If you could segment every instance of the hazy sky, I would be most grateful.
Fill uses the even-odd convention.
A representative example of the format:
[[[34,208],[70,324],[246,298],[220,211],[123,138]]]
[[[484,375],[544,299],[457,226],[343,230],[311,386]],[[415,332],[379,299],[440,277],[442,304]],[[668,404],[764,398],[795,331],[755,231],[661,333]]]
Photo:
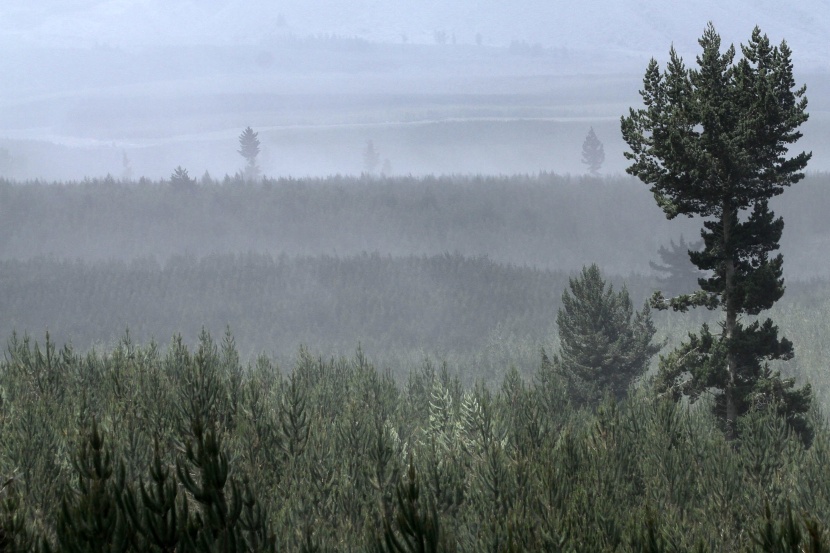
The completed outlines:
[[[129,46],[163,44],[256,44],[289,34],[300,36],[330,34],[387,42],[433,43],[436,31],[459,43],[505,45],[514,40],[525,40],[545,46],[647,52],[663,52],[672,41],[682,50],[693,50],[696,40],[707,21],[713,21],[727,41],[742,41],[757,23],[777,41],[787,37],[801,60],[826,64],[826,38],[830,32],[830,3],[826,0],[802,0],[798,3],[757,0],[670,2],[663,0],[646,0],[565,2],[554,0],[418,0],[296,0],[279,2],[252,0],[5,0],[0,8],[0,36],[5,44],[81,46]]]

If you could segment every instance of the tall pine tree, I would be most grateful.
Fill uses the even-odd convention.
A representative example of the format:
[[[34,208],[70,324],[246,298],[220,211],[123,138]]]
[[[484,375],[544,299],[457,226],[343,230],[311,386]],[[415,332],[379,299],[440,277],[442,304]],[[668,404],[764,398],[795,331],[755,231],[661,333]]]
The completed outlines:
[[[720,333],[712,333],[706,325],[661,362],[658,387],[676,398],[685,395],[694,400],[709,392],[714,393],[714,409],[730,439],[737,437],[737,418],[753,409],[772,409],[785,416],[806,441],[811,435],[804,416],[810,405],[810,386],[799,389],[768,366],[770,360],[785,360],[793,357],[792,343],[779,335],[771,320],[744,322],[743,316],[756,316],[773,305],[784,293],[781,255],[770,256],[779,246],[784,220],[775,217],[767,202],[804,177],[802,172],[812,154],[803,152],[788,158],[788,147],[801,137],[798,127],[807,120],[805,89],[795,87],[790,50],[785,41],[775,48],[757,27],[736,63],[734,46],[721,53],[721,39],[710,23],[699,42],[702,49],[695,68],[688,68],[672,48],[667,68],[663,73],[654,59],[648,65],[641,94],[645,108],[633,110],[621,122],[623,136],[631,150],[624,155],[633,162],[627,171],[650,186],[656,200],[670,220],[679,215],[703,217],[703,250],[689,253],[693,264],[712,275],[701,281],[699,291],[665,300],[659,292],[653,299],[654,306],[684,311],[697,305],[724,311]]]

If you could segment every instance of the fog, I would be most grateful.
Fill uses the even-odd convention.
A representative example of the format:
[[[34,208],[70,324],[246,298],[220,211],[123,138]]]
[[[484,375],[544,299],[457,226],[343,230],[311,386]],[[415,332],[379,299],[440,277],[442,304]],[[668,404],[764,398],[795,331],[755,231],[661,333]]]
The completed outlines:
[[[649,57],[664,60],[672,43],[691,62],[696,52],[696,40],[708,20],[713,20],[726,42],[744,42],[757,22],[775,43],[785,38],[794,50],[794,62],[801,82],[807,82],[811,116],[799,146],[814,152],[810,170],[830,170],[823,146],[830,138],[828,66],[822,55],[830,17],[819,1],[792,7],[740,2],[724,7],[705,1],[679,10],[655,1],[582,3],[568,8],[534,0],[512,8],[493,2],[457,1],[425,4],[416,11],[407,3],[338,2],[318,0],[273,6],[269,3],[156,1],[21,2],[13,0],[0,9],[0,75],[0,175],[21,179],[62,180],[124,175],[125,155],[133,177],[163,178],[179,165],[196,175],[231,176],[244,165],[236,150],[238,133],[249,125],[260,133],[262,173],[275,177],[361,173],[361,151],[370,139],[395,174],[585,172],[579,154],[586,131],[592,126],[606,149],[605,175],[625,170],[618,118],[639,103],[638,89]]]
[[[651,551],[776,549],[829,551],[830,348],[830,0],[569,0],[0,0],[0,544],[0,551],[148,550],[207,551],[394,551],[429,543],[432,551]],[[776,198],[771,180],[791,178],[794,164],[769,169],[784,109],[762,112],[773,101],[760,67],[745,81],[766,96],[735,118],[701,109],[691,120],[730,128],[728,151],[711,171],[699,165],[726,133],[703,133],[664,156],[678,187],[664,197],[627,172],[620,118],[641,107],[640,87],[651,58],[664,67],[672,47],[692,66],[709,21],[727,44],[747,41],[757,23],[774,44],[789,41],[797,84],[807,84],[809,118],[790,154],[813,151],[805,176]],[[753,141],[765,174],[753,180],[743,141]]]
[[[655,283],[648,264],[671,239],[695,240],[700,220],[666,221],[643,184],[626,177],[619,117],[639,106],[643,72],[652,56],[664,64],[672,44],[691,65],[703,27],[711,20],[727,44],[746,41],[756,23],[776,42],[789,41],[798,83],[806,83],[810,117],[795,148],[814,152],[803,189],[774,204],[788,224],[782,241],[787,279],[804,281],[828,275],[828,232],[825,189],[830,169],[830,68],[826,56],[830,16],[824,0],[808,0],[796,6],[755,1],[675,3],[645,0],[570,3],[449,0],[438,2],[310,0],[299,2],[108,0],[26,2],[9,0],[0,5],[0,178],[0,225],[0,283],[5,332],[52,333],[83,346],[116,339],[129,325],[139,338],[165,340],[176,329],[194,338],[205,323],[216,334],[228,324],[249,334],[239,337],[247,352],[291,347],[298,339],[323,349],[351,350],[357,341],[387,348],[386,356],[419,356],[437,347],[436,332],[474,352],[509,338],[521,346],[528,367],[536,363],[540,340],[551,338],[549,322],[567,275],[595,261],[621,284],[626,277],[642,299]],[[477,327],[469,323],[483,300],[467,300],[465,286],[452,284],[458,262],[441,257],[450,252],[479,264],[468,273],[494,275],[475,292],[509,306],[542,305],[550,316],[529,320],[525,309],[494,308]],[[298,282],[312,289],[303,297],[261,287],[259,262],[235,263],[233,255],[264,255],[264,267],[278,262],[287,282]],[[257,162],[265,181],[244,184],[238,136],[248,125],[257,132],[262,147]],[[380,301],[375,290],[387,287],[389,299],[431,287],[450,290],[432,303],[412,299],[411,317],[389,318],[398,300]],[[374,275],[339,291],[317,273],[342,261]],[[586,178],[581,146],[591,127],[605,148],[600,174]],[[367,141],[376,148],[386,178],[361,178]],[[175,190],[168,181],[178,166],[198,181],[192,190]],[[238,266],[240,273],[219,283],[219,267]],[[90,317],[98,291],[113,300]],[[234,296],[225,291],[231,281],[251,284]],[[326,310],[340,304],[358,323]],[[464,338],[437,328],[466,329],[472,338]],[[517,291],[501,282],[536,282]],[[409,271],[422,276],[414,285],[400,276]],[[255,303],[271,296],[273,312]],[[488,365],[497,373],[506,354]],[[395,259],[365,259],[367,252]],[[322,318],[299,317],[308,309]]]
[[[535,172],[541,170],[580,173],[580,143],[592,124],[607,147],[607,171],[622,171],[622,144],[617,130],[618,116],[636,98],[637,78],[614,75],[546,75],[544,69],[556,70],[558,55],[549,51],[536,58],[511,53],[508,49],[461,47],[443,53],[430,46],[395,46],[358,43],[340,39],[307,42],[271,48],[264,68],[257,48],[165,49],[134,55],[119,51],[96,55],[119,77],[117,67],[138,64],[118,82],[105,84],[77,52],[40,52],[67,58],[57,65],[76,68],[85,75],[64,75],[76,88],[15,98],[0,115],[6,138],[0,145],[18,158],[10,174],[18,178],[77,179],[87,176],[121,175],[124,153],[130,159],[135,176],[166,177],[179,164],[194,174],[231,175],[244,164],[236,152],[238,132],[250,124],[262,140],[261,169],[270,176],[356,174],[362,170],[361,151],[370,139],[398,174]],[[288,58],[312,58],[304,71],[285,67]],[[527,73],[518,84],[510,71],[519,69]],[[357,53],[338,50],[357,46]]]

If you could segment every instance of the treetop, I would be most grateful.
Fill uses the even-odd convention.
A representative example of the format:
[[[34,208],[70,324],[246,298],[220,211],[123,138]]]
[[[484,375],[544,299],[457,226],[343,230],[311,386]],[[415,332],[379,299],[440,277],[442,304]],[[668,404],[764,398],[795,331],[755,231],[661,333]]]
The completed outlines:
[[[774,47],[756,26],[747,44],[741,46],[742,58],[737,60],[734,45],[721,52],[721,39],[710,22],[699,41],[702,51],[696,58],[696,67],[688,68],[672,46],[665,71],[653,58],[648,64],[641,93],[644,108],[631,110],[621,121],[623,135],[630,149],[624,156],[634,163],[626,170],[650,185],[658,204],[670,219],[678,215],[718,216],[723,209],[747,209],[756,203],[781,193],[783,188],[801,180],[811,153],[803,152],[788,158],[788,147],[800,138],[799,126],[807,120],[805,87],[796,88],[792,71],[791,52],[785,41]]]

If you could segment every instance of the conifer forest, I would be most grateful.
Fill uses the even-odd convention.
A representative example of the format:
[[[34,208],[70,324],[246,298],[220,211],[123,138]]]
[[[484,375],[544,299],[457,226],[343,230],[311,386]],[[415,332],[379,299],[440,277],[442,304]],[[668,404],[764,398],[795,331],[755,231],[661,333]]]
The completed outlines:
[[[711,23],[700,36],[698,58],[684,60],[673,50],[645,66],[639,98],[614,125],[625,146],[626,175],[601,171],[610,155],[592,126],[581,132],[583,176],[560,173],[403,175],[396,172],[380,141],[365,140],[354,148],[363,173],[322,177],[274,177],[259,164],[270,144],[254,124],[239,129],[239,172],[219,179],[178,165],[163,179],[136,176],[125,152],[123,176],[56,181],[0,178],[0,335],[6,344],[0,363],[0,552],[401,552],[781,553],[830,552],[830,256],[830,173],[809,170],[812,154],[798,142],[809,115],[809,90],[794,74],[791,50],[755,29],[737,49],[724,43]]]

